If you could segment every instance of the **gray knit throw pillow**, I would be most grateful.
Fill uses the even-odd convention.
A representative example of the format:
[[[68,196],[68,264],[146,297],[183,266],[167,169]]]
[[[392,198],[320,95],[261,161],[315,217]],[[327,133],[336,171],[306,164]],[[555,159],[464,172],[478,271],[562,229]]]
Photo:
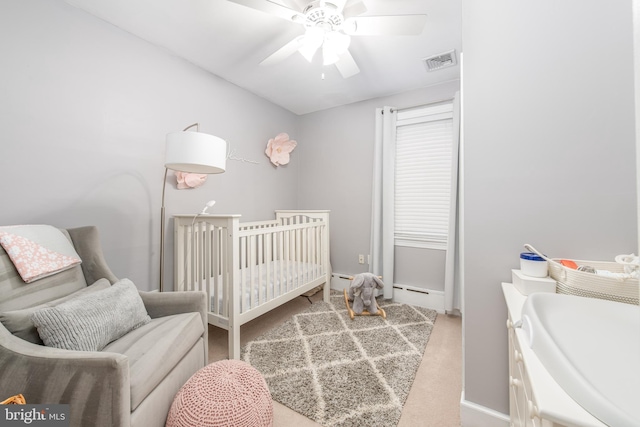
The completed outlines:
[[[149,322],[150,318],[134,284],[128,279],[122,279],[107,289],[92,293],[79,296],[57,306],[44,308],[33,313],[32,319],[43,342],[47,346],[71,350],[100,351],[109,343],[123,336],[132,330]]]

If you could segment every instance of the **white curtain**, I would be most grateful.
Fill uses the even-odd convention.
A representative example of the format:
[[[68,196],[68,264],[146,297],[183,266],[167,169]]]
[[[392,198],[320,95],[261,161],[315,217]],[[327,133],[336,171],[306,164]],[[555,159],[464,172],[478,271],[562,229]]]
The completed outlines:
[[[449,228],[447,242],[447,247],[445,261],[445,284],[444,288],[445,304],[445,310],[449,312],[460,309],[460,277],[456,277],[456,256],[457,248],[459,223],[458,207],[459,193],[458,189],[459,165],[460,127],[460,93],[456,92],[453,102],[453,133],[452,156],[452,166],[451,170],[452,174],[449,219]]]
[[[384,299],[391,299],[393,295],[394,265],[394,190],[396,123],[396,109],[387,106],[376,109],[376,124],[374,154],[374,168],[372,206],[371,255],[370,272],[377,275],[381,276],[384,283]]]

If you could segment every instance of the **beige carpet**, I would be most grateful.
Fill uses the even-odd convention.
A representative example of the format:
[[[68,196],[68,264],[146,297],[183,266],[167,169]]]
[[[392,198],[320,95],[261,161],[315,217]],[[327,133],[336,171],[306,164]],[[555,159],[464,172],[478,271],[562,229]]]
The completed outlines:
[[[460,425],[459,410],[459,403],[461,391],[461,318],[439,314],[411,389],[404,405],[398,427],[423,426],[445,427]],[[252,340],[289,319],[292,315],[300,312],[309,307],[309,301],[303,297],[299,297],[284,305],[241,327],[242,345]],[[320,426],[315,422],[274,401],[275,427],[293,426],[297,427]],[[227,331],[209,326],[209,362],[228,358],[227,345]],[[321,293],[310,298],[314,301],[321,301]]]

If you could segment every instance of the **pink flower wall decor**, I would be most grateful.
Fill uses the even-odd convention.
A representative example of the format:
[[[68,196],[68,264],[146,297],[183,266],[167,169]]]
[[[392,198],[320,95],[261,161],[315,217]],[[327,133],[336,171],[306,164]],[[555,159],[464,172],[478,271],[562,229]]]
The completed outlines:
[[[289,139],[289,135],[286,133],[280,133],[275,138],[269,139],[265,153],[269,157],[271,162],[276,166],[288,164],[290,160],[290,154],[297,145],[297,142]]]
[[[206,180],[208,175],[204,174],[190,173],[178,171],[175,171],[177,182],[177,188],[182,189],[195,188],[201,186]]]

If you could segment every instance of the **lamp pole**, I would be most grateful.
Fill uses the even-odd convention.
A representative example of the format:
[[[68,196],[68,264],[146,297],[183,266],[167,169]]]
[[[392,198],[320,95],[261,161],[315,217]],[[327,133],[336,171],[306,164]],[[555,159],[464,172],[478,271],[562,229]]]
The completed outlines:
[[[168,168],[165,167],[162,195],[161,216],[160,223],[161,221],[160,246],[160,270],[159,291],[163,293],[164,283],[164,258],[165,236],[165,197],[166,181],[168,172]]]

